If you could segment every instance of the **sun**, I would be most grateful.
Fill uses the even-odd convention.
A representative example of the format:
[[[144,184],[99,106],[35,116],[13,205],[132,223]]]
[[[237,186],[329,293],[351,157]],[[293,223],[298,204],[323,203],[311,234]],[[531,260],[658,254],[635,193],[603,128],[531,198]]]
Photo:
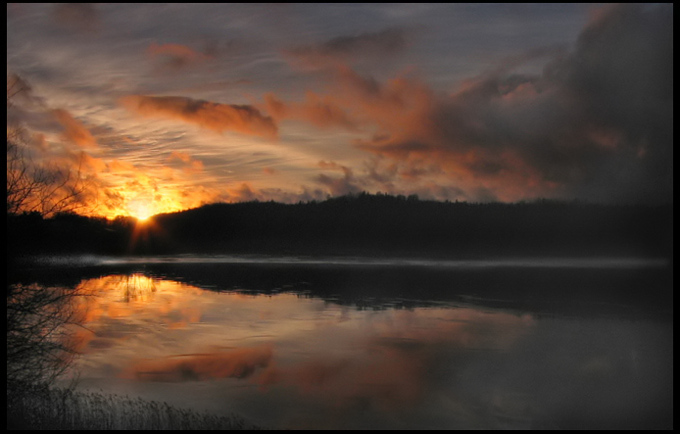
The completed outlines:
[[[153,213],[150,206],[142,202],[136,201],[131,203],[130,210],[130,214],[134,217],[141,222],[145,221],[154,214]]]
[[[135,216],[135,217],[137,220],[142,222],[148,220],[149,216],[150,217],[152,216],[144,213],[140,213],[139,215]]]

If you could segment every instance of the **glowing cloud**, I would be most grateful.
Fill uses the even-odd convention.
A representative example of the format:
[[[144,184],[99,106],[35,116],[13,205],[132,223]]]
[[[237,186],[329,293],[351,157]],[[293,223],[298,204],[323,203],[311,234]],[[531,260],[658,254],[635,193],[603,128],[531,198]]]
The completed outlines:
[[[53,110],[53,114],[57,120],[64,128],[64,132],[63,134],[66,139],[82,147],[97,147],[97,142],[96,140],[87,128],[86,128],[69,113],[65,110],[61,109]]]
[[[170,163],[178,161],[184,165],[182,169],[186,174],[198,173],[203,171],[204,167],[203,163],[199,160],[192,159],[191,156],[185,153],[177,151],[173,151],[169,157],[168,162]]]
[[[163,97],[133,95],[124,97],[120,100],[121,104],[128,109],[143,116],[152,117],[161,117],[181,120],[190,123],[221,133],[225,131],[230,131],[273,139],[277,136],[277,127],[271,117],[265,116],[257,109],[248,105],[233,105],[223,104],[177,96]]]
[[[308,92],[305,101],[301,103],[285,103],[272,94],[265,95],[265,101],[268,110],[276,120],[285,119],[290,119],[307,121],[316,126],[321,128],[340,127],[353,131],[357,131],[357,122],[350,117],[346,111],[338,105],[328,96],[320,96],[312,92]]]

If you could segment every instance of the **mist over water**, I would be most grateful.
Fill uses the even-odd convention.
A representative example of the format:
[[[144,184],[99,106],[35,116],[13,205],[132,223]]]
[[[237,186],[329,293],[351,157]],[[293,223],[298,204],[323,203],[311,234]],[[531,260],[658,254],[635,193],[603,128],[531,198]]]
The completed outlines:
[[[466,260],[403,258],[350,257],[319,257],[255,255],[188,255],[110,257],[94,255],[50,256],[34,258],[35,262],[46,265],[92,266],[103,265],[148,264],[277,264],[303,265],[362,266],[400,267],[404,266],[469,269],[474,268],[606,268],[654,268],[669,266],[668,258],[601,257],[521,258],[470,259]]]

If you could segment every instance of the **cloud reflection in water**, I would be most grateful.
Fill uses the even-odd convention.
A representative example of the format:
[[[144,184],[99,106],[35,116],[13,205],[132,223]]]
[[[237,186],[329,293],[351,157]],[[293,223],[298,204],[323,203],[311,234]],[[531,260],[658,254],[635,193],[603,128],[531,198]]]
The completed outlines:
[[[80,286],[97,292],[100,296],[89,299],[87,328],[96,336],[84,344],[79,366],[84,384],[104,387],[115,383],[151,398],[204,407],[213,411],[235,410],[261,423],[287,428],[525,428],[529,427],[636,426],[657,415],[663,423],[666,402],[672,403],[672,384],[663,381],[672,370],[672,331],[662,324],[625,322],[617,320],[544,317],[469,306],[446,305],[400,309],[361,310],[291,293],[263,295],[208,291],[188,284],[136,275],[84,280]],[[130,282],[138,285],[131,291]]]

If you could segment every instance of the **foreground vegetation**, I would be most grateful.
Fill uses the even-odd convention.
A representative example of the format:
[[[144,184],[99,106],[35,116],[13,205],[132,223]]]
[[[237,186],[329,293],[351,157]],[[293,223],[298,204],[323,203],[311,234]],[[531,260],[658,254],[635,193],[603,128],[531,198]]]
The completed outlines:
[[[238,416],[219,416],[173,407],[168,404],[101,393],[78,392],[71,388],[54,388],[55,380],[66,371],[77,354],[73,346],[74,341],[73,330],[82,323],[82,316],[75,307],[74,300],[88,295],[77,291],[71,287],[16,283],[7,285],[7,338],[6,342],[7,364],[7,429],[62,429],[66,430],[91,429],[247,429],[256,428]]]
[[[177,408],[164,403],[119,395],[87,392],[78,392],[68,389],[36,388],[30,391],[7,396],[7,429],[94,430],[214,430],[259,429],[238,416],[217,416],[212,414]]]

